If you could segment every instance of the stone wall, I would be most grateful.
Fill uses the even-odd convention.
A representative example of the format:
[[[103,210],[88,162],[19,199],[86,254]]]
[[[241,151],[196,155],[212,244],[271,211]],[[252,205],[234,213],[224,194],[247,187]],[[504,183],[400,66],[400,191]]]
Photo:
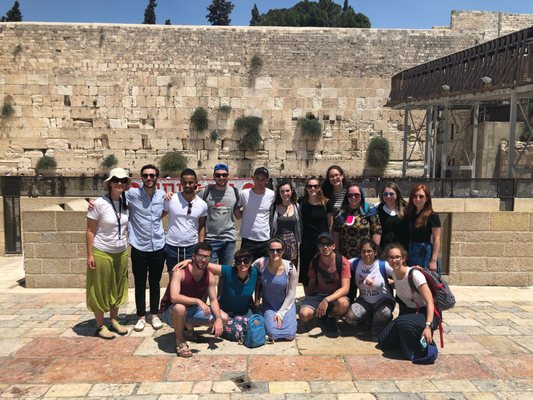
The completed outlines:
[[[54,156],[58,163],[58,172],[67,175],[94,174],[105,156],[115,154],[121,166],[136,170],[145,163],[157,161],[168,150],[182,151],[200,174],[209,173],[213,164],[220,160],[227,161],[238,176],[248,175],[257,165],[267,165],[275,175],[299,175],[322,174],[331,163],[339,163],[352,175],[360,175],[364,169],[367,142],[373,135],[383,135],[391,142],[392,160],[385,174],[395,176],[401,168],[403,127],[403,112],[384,107],[390,91],[390,77],[399,71],[466,48],[509,29],[518,29],[533,24],[533,15],[459,12],[453,15],[451,28],[427,30],[342,29],[252,27],[200,27],[129,25],[11,23],[0,24],[0,107],[7,103],[15,110],[13,115],[0,117],[0,172],[33,174],[36,162],[44,154]],[[262,116],[262,143],[257,151],[241,151],[239,145],[241,135],[233,131],[234,120],[243,115]],[[307,140],[296,125],[298,118],[312,115],[322,123],[322,135],[319,140]],[[207,132],[194,132],[189,121],[192,112],[200,105],[208,110],[210,122]],[[262,60],[262,67],[253,68],[250,61],[256,55]],[[232,107],[228,115],[218,109],[223,104]],[[495,17],[499,20],[498,29],[493,28]],[[214,130],[217,137],[213,142],[210,138]]]

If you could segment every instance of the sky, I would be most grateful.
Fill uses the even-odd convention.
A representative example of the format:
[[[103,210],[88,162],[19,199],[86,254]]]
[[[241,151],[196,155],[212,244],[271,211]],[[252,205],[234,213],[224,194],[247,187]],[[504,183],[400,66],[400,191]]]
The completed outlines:
[[[518,13],[533,14],[533,0],[350,0],[350,4],[357,12],[361,12],[369,17],[373,28],[397,29],[401,28],[428,29],[434,26],[449,26],[451,10],[467,10],[500,11],[508,13]],[[19,0],[24,21],[47,22],[90,22],[135,24],[142,22],[148,0]],[[207,7],[212,0],[157,0],[156,16],[158,24],[163,24],[166,19],[170,19],[173,25],[209,25],[206,19]],[[257,4],[260,12],[264,13],[271,8],[288,8],[299,2],[298,0],[233,0],[235,7],[231,15],[231,26],[248,26],[253,5]],[[13,6],[14,0],[0,0],[0,15],[4,15]],[[344,0],[335,0],[341,6]]]

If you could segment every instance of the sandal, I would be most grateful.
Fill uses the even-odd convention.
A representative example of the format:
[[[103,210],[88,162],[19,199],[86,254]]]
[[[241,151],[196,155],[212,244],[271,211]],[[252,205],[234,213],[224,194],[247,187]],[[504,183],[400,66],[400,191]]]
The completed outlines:
[[[128,330],[117,321],[114,322],[113,321],[109,327],[109,330],[123,336],[128,334]]]
[[[176,350],[177,356],[185,358],[189,358],[193,356],[192,352],[186,342],[182,342],[176,346]]]
[[[110,340],[115,338],[115,334],[114,336],[105,325],[103,325],[96,329],[95,334],[96,337],[99,337],[103,339]]]

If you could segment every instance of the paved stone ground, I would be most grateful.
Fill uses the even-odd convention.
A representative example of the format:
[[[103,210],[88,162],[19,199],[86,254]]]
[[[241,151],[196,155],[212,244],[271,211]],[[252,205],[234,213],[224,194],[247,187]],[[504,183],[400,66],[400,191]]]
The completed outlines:
[[[416,366],[407,361],[384,357],[370,338],[356,338],[350,329],[343,327],[341,337],[334,339],[325,337],[319,328],[298,336],[293,343],[278,343],[251,350],[204,334],[205,342],[192,344],[194,358],[185,360],[175,357],[173,332],[168,326],[155,333],[149,326],[141,333],[131,332],[128,336],[106,341],[92,337],[95,322],[85,307],[84,291],[75,289],[25,289],[16,282],[23,277],[20,258],[5,257],[0,260],[0,398],[65,398],[184,399],[313,399],[398,400],[425,399],[518,400],[533,399],[533,288],[453,287],[459,304],[445,315],[445,344],[434,366]],[[130,290],[129,302],[122,309],[124,321],[132,327],[135,321],[133,294]]]

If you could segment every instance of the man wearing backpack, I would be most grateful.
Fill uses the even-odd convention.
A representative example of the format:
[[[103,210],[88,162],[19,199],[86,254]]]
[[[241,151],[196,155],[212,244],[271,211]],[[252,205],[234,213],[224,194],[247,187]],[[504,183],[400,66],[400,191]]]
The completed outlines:
[[[325,323],[327,331],[334,336],[338,336],[337,318],[343,317],[346,313],[350,305],[348,297],[351,276],[349,260],[336,253],[335,241],[330,233],[324,232],[317,237],[319,255],[312,260],[308,271],[309,283],[307,289],[308,296],[305,297],[300,308],[299,317],[302,322],[306,323],[316,317],[322,319]]]
[[[204,242],[200,242],[194,248],[191,262],[182,269],[175,270],[170,276],[170,282],[161,301],[160,311],[167,323],[174,328],[176,340],[176,352],[179,357],[192,357],[192,353],[185,340],[184,335],[185,324],[192,326],[205,325],[212,326],[212,333],[217,337],[222,336],[223,326],[228,320],[227,314],[220,310],[219,304],[217,299],[213,274],[207,269],[211,256],[212,251],[210,245]],[[210,305],[205,304],[208,297]]]
[[[209,185],[201,190],[197,195],[207,203],[207,215],[205,227],[205,241],[210,244],[213,250],[212,255],[212,262],[224,265],[233,265],[233,256],[235,251],[236,241],[235,216],[239,206],[239,193],[236,188],[228,185],[229,166],[223,163],[217,163],[214,168],[213,178],[215,183]]]

